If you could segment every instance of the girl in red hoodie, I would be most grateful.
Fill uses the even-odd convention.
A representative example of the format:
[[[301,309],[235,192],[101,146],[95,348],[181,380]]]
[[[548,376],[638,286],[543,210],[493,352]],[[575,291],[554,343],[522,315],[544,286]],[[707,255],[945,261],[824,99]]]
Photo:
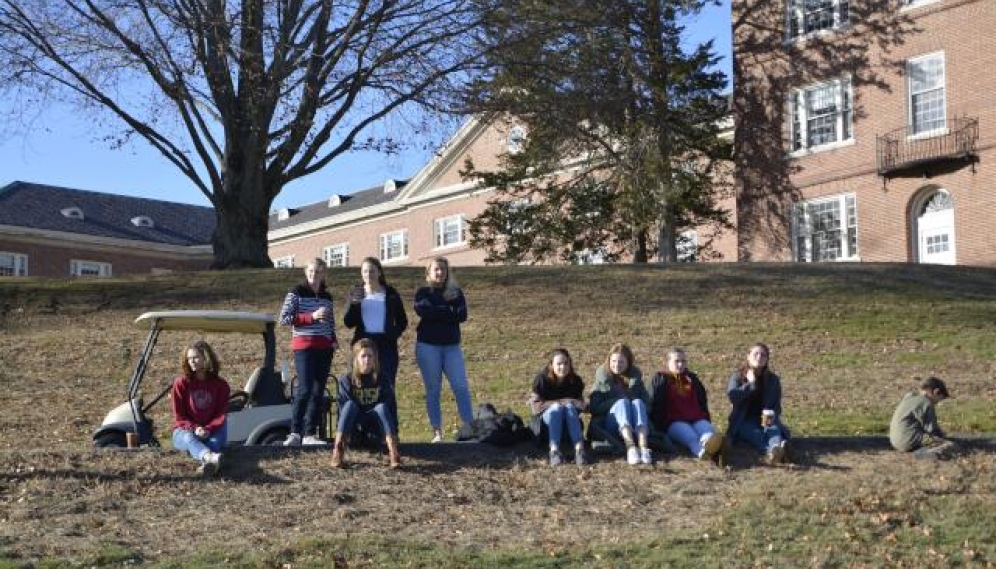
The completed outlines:
[[[172,441],[175,449],[187,452],[202,464],[198,470],[205,475],[215,475],[220,470],[222,457],[221,452],[227,441],[227,413],[230,391],[228,382],[218,375],[220,366],[213,350],[207,342],[199,341],[183,351],[181,355],[181,375],[174,379],[171,394],[174,418]]]

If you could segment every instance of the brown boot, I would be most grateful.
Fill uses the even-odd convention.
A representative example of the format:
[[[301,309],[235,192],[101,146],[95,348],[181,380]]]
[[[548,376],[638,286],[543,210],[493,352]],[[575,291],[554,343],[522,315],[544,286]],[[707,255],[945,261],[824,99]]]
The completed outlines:
[[[332,453],[331,462],[333,468],[342,468],[344,465],[345,441],[341,434],[337,433],[334,441]]]
[[[401,460],[399,450],[398,448],[399,444],[397,437],[393,435],[391,435],[385,438],[388,449],[389,460],[390,468],[395,469],[401,466]]]

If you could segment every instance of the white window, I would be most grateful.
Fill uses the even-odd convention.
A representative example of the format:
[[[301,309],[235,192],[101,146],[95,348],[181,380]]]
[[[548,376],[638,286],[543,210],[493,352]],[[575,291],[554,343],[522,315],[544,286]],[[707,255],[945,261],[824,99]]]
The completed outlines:
[[[792,96],[791,123],[792,151],[800,151],[843,142],[852,139],[851,85],[849,79],[840,79],[793,91]]]
[[[28,276],[28,259],[27,255],[8,252],[0,252],[0,276]]]
[[[383,261],[391,261],[407,257],[408,253],[408,244],[407,233],[404,229],[390,233],[380,235],[380,259]]]
[[[112,274],[112,267],[110,263],[99,262],[83,260],[70,260],[70,275],[78,277],[110,277]]]
[[[907,8],[920,6],[930,4],[941,1],[942,0],[901,0],[901,5],[903,8]]]
[[[294,255],[289,255],[273,259],[274,268],[294,268]]]
[[[909,97],[910,134],[915,134],[944,129],[946,125],[945,96],[945,62],[943,53],[937,53],[910,60],[907,65]]]
[[[605,263],[605,256],[601,250],[591,249],[585,249],[577,253],[576,262],[580,265],[597,265]]]
[[[680,233],[677,238],[676,249],[677,247],[677,260],[680,262],[693,262],[697,261],[698,248],[697,233],[695,230],[687,230]]]
[[[525,130],[522,126],[516,125],[509,130],[507,141],[507,149],[509,154],[516,154],[522,151],[524,144],[526,135]]]
[[[436,248],[447,247],[466,243],[467,225],[462,214],[434,220],[434,242]]]
[[[344,267],[348,266],[348,243],[342,243],[333,245],[324,248],[323,253],[323,258],[328,267]]]
[[[788,8],[787,21],[787,29],[789,37],[793,38],[824,30],[837,29],[847,24],[849,16],[849,0],[790,0],[786,3]]]
[[[858,260],[857,240],[856,202],[853,193],[805,201],[796,204],[793,218],[794,250],[794,260],[801,262],[812,262],[846,260]]]

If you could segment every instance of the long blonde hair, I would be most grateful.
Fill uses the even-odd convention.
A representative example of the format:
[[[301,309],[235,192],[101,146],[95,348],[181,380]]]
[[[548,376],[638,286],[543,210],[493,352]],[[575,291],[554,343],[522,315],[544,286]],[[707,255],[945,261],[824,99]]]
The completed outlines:
[[[350,375],[351,384],[355,387],[361,387],[362,381],[362,375],[359,371],[358,361],[358,356],[363,349],[369,349],[373,355],[373,368],[372,375],[375,385],[379,384],[379,379],[380,367],[378,350],[375,342],[368,338],[362,338],[353,345]]]
[[[633,353],[629,346],[623,343],[616,343],[611,347],[603,365],[607,375],[616,382],[621,382],[622,378],[628,378],[635,365]],[[623,373],[618,375],[612,372],[610,365],[611,359],[614,354],[620,354],[627,359],[627,366]]]
[[[443,287],[444,292],[459,290],[459,284],[454,276],[449,262],[447,258],[440,256],[432,259],[426,264],[426,282],[429,286],[433,286],[431,280],[431,271],[434,264],[437,264],[445,267],[446,273],[446,281]]]

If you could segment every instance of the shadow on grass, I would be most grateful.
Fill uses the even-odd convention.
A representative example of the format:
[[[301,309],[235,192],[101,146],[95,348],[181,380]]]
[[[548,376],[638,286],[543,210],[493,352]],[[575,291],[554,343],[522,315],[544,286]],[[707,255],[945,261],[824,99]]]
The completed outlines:
[[[526,442],[506,447],[474,442],[444,442],[440,443],[401,443],[399,449],[402,459],[402,466],[396,471],[400,473],[433,474],[451,473],[466,469],[507,469],[520,465],[524,461],[542,456],[533,442]],[[225,453],[226,463],[222,476],[228,480],[255,484],[266,483],[287,483],[284,479],[267,475],[260,467],[260,462],[264,459],[286,456],[293,456],[299,453],[326,453],[331,459],[331,446],[300,447],[288,448],[277,445],[238,447],[229,450]],[[387,458],[384,449],[365,448],[349,448],[346,453],[346,470],[386,469]],[[335,472],[329,464],[329,472]]]
[[[898,453],[891,445],[887,435],[873,435],[871,436],[809,436],[792,438],[790,444],[790,456],[792,464],[797,468],[819,470],[848,471],[850,467],[825,463],[824,458],[835,454],[852,453]],[[956,456],[979,452],[990,453],[996,452],[996,438],[984,435],[965,435],[951,437],[958,445]],[[736,469],[753,467],[761,463],[759,453],[743,444],[739,443],[734,446],[730,455],[729,466]]]

